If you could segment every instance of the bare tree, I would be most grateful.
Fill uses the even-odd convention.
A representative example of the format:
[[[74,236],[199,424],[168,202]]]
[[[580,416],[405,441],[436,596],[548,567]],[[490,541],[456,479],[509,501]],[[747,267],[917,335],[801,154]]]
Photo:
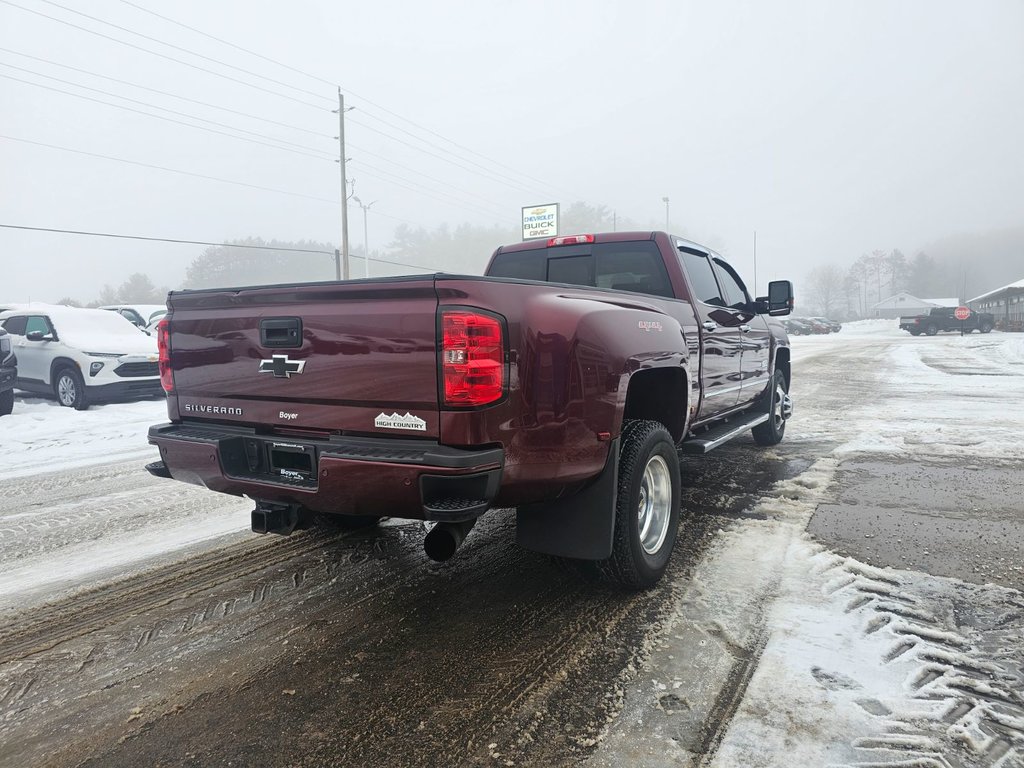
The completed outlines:
[[[829,264],[813,268],[808,276],[807,287],[809,301],[824,315],[829,317],[833,316],[840,307],[844,293],[844,278],[843,271],[835,265]]]

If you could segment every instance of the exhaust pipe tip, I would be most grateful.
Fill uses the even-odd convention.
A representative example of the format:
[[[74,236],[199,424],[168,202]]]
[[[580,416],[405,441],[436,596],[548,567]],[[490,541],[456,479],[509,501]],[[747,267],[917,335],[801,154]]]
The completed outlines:
[[[430,559],[436,562],[445,562],[453,556],[462,544],[469,532],[475,524],[476,520],[472,520],[456,523],[438,523],[428,532],[424,540],[424,551]]]

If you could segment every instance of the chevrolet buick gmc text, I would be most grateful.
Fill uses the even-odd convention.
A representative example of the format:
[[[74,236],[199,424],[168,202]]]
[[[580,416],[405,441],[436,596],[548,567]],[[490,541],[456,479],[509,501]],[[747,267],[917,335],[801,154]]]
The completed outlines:
[[[158,326],[161,378],[168,395],[169,422],[149,429],[161,459],[146,467],[151,473],[254,499],[253,530],[286,534],[327,514],[341,524],[366,525],[384,516],[437,521],[424,542],[428,555],[442,561],[453,554],[480,515],[494,507],[515,507],[519,545],[565,559],[589,573],[631,588],[649,587],[662,576],[675,542],[680,506],[679,453],[704,453],[749,430],[759,446],[780,442],[791,413],[789,337],[770,317],[789,314],[794,303],[791,282],[773,281],[765,298],[751,298],[735,269],[711,250],[661,231],[559,237],[497,248],[483,277],[442,274],[336,282],[171,292],[168,315]]]

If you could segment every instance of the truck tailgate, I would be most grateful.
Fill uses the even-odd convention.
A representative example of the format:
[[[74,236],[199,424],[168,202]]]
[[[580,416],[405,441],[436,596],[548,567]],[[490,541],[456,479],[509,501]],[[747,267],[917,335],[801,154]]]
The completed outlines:
[[[171,293],[170,346],[178,413],[184,418],[212,419],[278,427],[437,438],[439,417],[435,318],[438,301],[432,277],[335,284],[314,284]]]

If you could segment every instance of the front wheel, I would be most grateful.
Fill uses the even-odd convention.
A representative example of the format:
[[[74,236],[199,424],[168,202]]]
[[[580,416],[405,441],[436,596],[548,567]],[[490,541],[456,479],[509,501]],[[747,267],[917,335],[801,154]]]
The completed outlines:
[[[84,382],[80,374],[72,368],[68,367],[58,371],[54,385],[54,391],[59,402],[62,406],[71,407],[77,410],[84,410],[88,408],[88,401]]]
[[[659,581],[667,567],[677,536],[680,500],[679,460],[675,445],[670,434],[662,424],[652,421],[631,420],[624,423],[620,449],[613,549],[610,558],[595,564],[599,576],[604,580],[629,589],[648,589]]]
[[[992,325],[988,323],[983,323],[979,328],[980,333],[985,334],[989,333],[992,329]]]
[[[753,427],[751,431],[755,443],[762,446],[772,446],[781,442],[784,436],[787,421],[792,413],[792,405],[788,392],[788,385],[785,377],[781,371],[775,370],[772,376],[765,405],[769,418],[764,422]]]

